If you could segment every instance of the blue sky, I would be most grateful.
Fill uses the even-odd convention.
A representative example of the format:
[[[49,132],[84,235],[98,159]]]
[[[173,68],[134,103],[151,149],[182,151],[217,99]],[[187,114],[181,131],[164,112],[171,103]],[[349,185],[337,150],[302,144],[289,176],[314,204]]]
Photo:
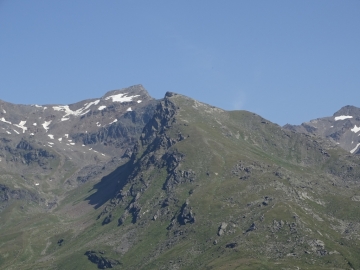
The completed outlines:
[[[348,105],[360,106],[360,0],[350,0],[248,1],[232,0],[227,1],[197,0],[193,1],[153,0],[62,1],[40,0],[34,1],[0,0],[0,99],[10,102],[25,104],[44,104],[55,103],[68,104],[88,98],[100,97],[108,91],[142,83],[153,97],[162,98],[167,90],[180,93],[227,110],[242,109],[252,111],[280,125],[288,123],[296,124],[316,118],[331,115],[343,106]]]

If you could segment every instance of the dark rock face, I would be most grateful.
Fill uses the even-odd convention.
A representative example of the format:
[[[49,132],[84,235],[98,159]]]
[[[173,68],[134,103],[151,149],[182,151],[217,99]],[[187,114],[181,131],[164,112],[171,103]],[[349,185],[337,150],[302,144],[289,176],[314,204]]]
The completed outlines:
[[[42,149],[37,149],[23,154],[23,157],[26,163],[29,164],[32,162],[38,162],[38,163],[40,166],[45,164],[48,163],[49,159],[51,159],[55,158],[55,155],[51,153],[46,150]]]
[[[33,150],[33,148],[30,143],[26,140],[25,139],[21,139],[21,141],[19,143],[16,148],[18,149],[29,150]]]
[[[103,269],[112,268],[115,266],[120,264],[121,263],[117,260],[116,260],[103,256],[104,252],[98,252],[94,251],[90,250],[92,251],[86,251],[86,253],[85,254],[92,263],[97,264],[97,266],[99,269]]]
[[[24,139],[20,139],[22,140],[14,147],[12,140],[2,140],[0,143],[0,154],[2,149],[3,154],[1,155],[8,157],[8,160],[12,162],[19,163],[19,162],[28,165],[36,163],[40,166],[46,165],[57,156],[53,153],[52,153],[38,145],[35,145],[34,143]]]
[[[104,225],[110,223],[113,219],[113,217],[111,213],[103,220],[102,224]]]
[[[231,248],[231,249],[236,247],[238,244],[236,243],[230,243],[225,246],[227,248]]]
[[[83,143],[84,145],[103,144],[117,148],[124,147],[135,142],[138,138],[142,130],[145,125],[151,118],[154,112],[155,106],[157,102],[153,101],[148,104],[148,106],[142,107],[139,110],[127,112],[123,115],[119,117],[117,122],[114,123],[109,126],[101,127],[95,132],[89,133],[77,133],[72,135],[72,138],[76,141]]]
[[[176,120],[177,107],[168,99],[166,98],[157,105],[153,116],[146,125],[143,130],[139,141],[134,146],[132,150],[126,149],[126,155],[131,157],[127,165],[131,169],[131,173],[125,177],[126,181],[122,185],[130,185],[129,193],[121,189],[99,217],[106,215],[103,225],[107,223],[109,214],[117,205],[126,204],[125,211],[118,220],[118,224],[122,225],[128,216],[132,215],[132,222],[135,223],[142,218],[142,207],[138,200],[145,191],[151,184],[152,179],[143,177],[142,171],[154,168],[165,168],[168,173],[167,179],[164,184],[164,189],[169,190],[176,184],[187,181],[193,181],[196,175],[190,170],[183,171],[178,169],[180,163],[183,159],[184,155],[176,151],[169,149],[178,142],[184,139],[181,135],[175,138],[171,138],[166,132]],[[193,223],[195,219],[191,209],[184,205],[178,221],[183,224],[188,223]],[[138,155],[142,150],[142,156]],[[156,219],[159,217],[160,214],[154,218]]]
[[[255,223],[252,223],[250,227],[248,228],[246,232],[250,232],[256,230],[257,229]]]
[[[141,85],[136,85],[124,89],[107,92],[102,98],[84,100],[73,104],[65,105],[18,105],[0,101],[0,168],[14,175],[21,175],[23,182],[44,192],[43,187],[51,190],[57,188],[68,190],[108,174],[124,163],[122,159],[128,159],[132,156],[133,148],[142,133],[144,127],[152,117],[159,102],[151,97]],[[60,181],[66,185],[57,186]],[[16,191],[22,199],[21,191]],[[47,198],[48,203],[54,198]],[[0,175],[0,184],[2,179]]]
[[[57,242],[58,245],[61,246],[63,245],[64,241],[64,239],[59,239]]]
[[[110,91],[100,98],[81,101],[70,105],[48,105],[44,106],[34,105],[16,105],[4,102],[1,103],[0,120],[0,137],[3,143],[13,141],[16,145],[15,149],[29,152],[40,147],[36,144],[45,145],[49,148],[55,148],[61,153],[71,150],[65,148],[71,148],[75,152],[83,151],[81,145],[88,145],[95,150],[107,155],[123,154],[126,148],[133,147],[147,122],[151,119],[158,101],[154,100],[140,84],[131,87],[119,90]],[[27,159],[35,157],[31,154]]]
[[[190,206],[188,201],[183,204],[180,215],[178,217],[178,222],[182,225],[184,225],[188,223],[191,224],[195,222],[195,216]]]
[[[1,184],[0,185],[0,202],[7,202],[11,200],[30,200],[36,202],[38,202],[40,200],[39,196],[34,193],[31,192],[23,189],[12,189],[5,185]]]

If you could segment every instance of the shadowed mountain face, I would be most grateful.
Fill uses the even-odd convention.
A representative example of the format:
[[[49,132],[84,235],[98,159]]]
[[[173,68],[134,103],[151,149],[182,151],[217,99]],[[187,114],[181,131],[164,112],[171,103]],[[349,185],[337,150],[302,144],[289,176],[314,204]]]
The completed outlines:
[[[105,161],[95,157],[91,163],[84,154],[82,167],[77,167],[81,160],[73,161],[75,154],[66,157],[67,152],[54,151],[55,147],[47,147],[22,138],[16,145],[4,138],[3,151],[11,151],[16,163],[27,170],[34,170],[32,178],[38,177],[39,185],[31,188],[27,182],[30,176],[17,174],[14,168],[1,176],[0,197],[2,201],[0,245],[0,267],[6,269],[272,269],[359,269],[360,221],[359,156],[350,154],[328,139],[285,129],[255,114],[245,111],[228,112],[175,93],[168,93],[153,108],[136,140],[124,150],[109,141],[99,139],[91,144],[99,149],[115,148],[105,154],[119,152],[122,157],[114,155]],[[30,161],[18,162],[27,153],[34,157]],[[74,140],[85,142],[80,132],[74,133]],[[59,184],[52,190],[50,181]]]
[[[360,108],[352,106],[345,106],[335,113],[332,117],[328,117],[320,118],[302,124],[298,126],[286,124],[284,128],[298,132],[317,135],[328,139],[339,146],[353,154],[360,154]]]
[[[85,100],[71,105],[46,105],[42,106],[38,105],[16,105],[0,101],[0,133],[2,137],[14,141],[18,141],[22,138],[26,138],[30,140],[36,140],[42,143],[44,147],[56,148],[60,151],[72,151],[84,152],[88,153],[88,148],[92,148],[99,157],[113,153],[114,148],[123,150],[127,148],[127,144],[137,140],[138,136],[146,122],[151,118],[153,109],[156,102],[141,85],[131,87],[120,90],[116,90],[106,93],[102,98]]]
[[[128,155],[141,133],[143,128],[152,116],[155,107],[158,101],[154,100],[140,84],[125,89],[108,92],[102,98],[85,100],[71,105],[17,105],[0,101],[0,160],[1,182],[9,189],[28,191],[37,194],[41,194],[43,204],[52,208],[65,196],[65,192],[85,183],[86,182],[112,172],[115,168],[123,163],[123,159]]]

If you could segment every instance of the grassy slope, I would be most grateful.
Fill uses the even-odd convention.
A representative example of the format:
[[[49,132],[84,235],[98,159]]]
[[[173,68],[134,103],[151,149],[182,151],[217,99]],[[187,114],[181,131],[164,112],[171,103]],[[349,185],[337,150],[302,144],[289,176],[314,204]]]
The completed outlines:
[[[128,169],[125,165],[93,188],[93,183],[88,183],[70,192],[61,206],[51,213],[38,212],[33,204],[21,209],[21,202],[13,204],[0,214],[0,220],[7,220],[1,225],[0,248],[0,268],[8,269],[97,269],[96,265],[89,262],[83,254],[90,249],[105,251],[105,256],[120,260],[122,264],[118,269],[202,269],[284,269],[291,266],[303,269],[360,269],[358,230],[360,214],[357,202],[350,199],[358,195],[356,158],[350,157],[340,149],[331,147],[317,139],[283,130],[258,116],[245,111],[225,112],[180,96],[170,98],[179,108],[175,123],[166,132],[169,137],[176,138],[179,132],[187,138],[171,146],[168,151],[176,150],[185,156],[177,169],[185,171],[192,169],[196,174],[195,181],[178,184],[169,192],[162,188],[167,176],[166,167],[151,167],[144,171],[142,179],[149,184],[139,199],[143,216],[134,224],[129,217],[120,227],[115,221],[103,226],[96,218],[105,205],[100,198],[116,188],[116,182],[123,181]],[[176,220],[186,199],[188,200],[196,219],[195,223],[183,225],[176,223],[171,229],[167,229],[172,219]],[[335,253],[320,256],[311,244],[316,238],[324,242],[326,251]],[[117,218],[122,215],[126,207],[126,203],[118,206],[112,214]],[[224,235],[217,236],[218,228],[223,221],[228,224]],[[160,206],[166,198],[174,198],[167,207]],[[256,231],[246,232],[252,223],[256,224]],[[354,168],[345,175],[339,175],[349,166]],[[225,248],[228,243],[237,243],[236,248]],[[133,183],[129,183],[122,189],[131,190]],[[284,224],[280,229],[273,225],[280,221]],[[64,242],[60,247],[56,242],[64,238]],[[160,212],[158,219],[152,221],[152,217]],[[141,189],[141,183],[135,183],[134,187]],[[268,204],[263,204],[265,197],[269,197]]]

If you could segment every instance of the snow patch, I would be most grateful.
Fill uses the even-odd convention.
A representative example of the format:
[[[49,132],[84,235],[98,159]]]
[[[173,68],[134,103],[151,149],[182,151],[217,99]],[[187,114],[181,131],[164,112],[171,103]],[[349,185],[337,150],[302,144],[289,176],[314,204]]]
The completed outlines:
[[[11,132],[7,131],[6,132],[7,134],[11,134]]]
[[[137,103],[141,103],[143,101],[141,100],[137,100]]]
[[[48,144],[53,145],[55,143],[51,142],[48,142]]]
[[[360,145],[360,143],[358,143],[355,148],[354,148],[349,152],[353,154],[358,148]]]
[[[40,183],[35,183],[36,186],[40,185],[38,184]]]
[[[75,145],[75,143],[70,143],[70,145]]]
[[[34,126],[37,126],[37,123],[33,123]]]
[[[100,111],[105,109],[107,107],[105,106],[101,106],[97,109],[99,110],[100,110]]]
[[[113,119],[113,121],[108,124],[110,124],[114,123],[118,121],[116,118],[114,121]]]
[[[56,111],[60,111],[65,112],[65,114],[61,119],[61,121],[65,121],[70,119],[69,118],[68,116],[72,115],[79,116],[86,114],[90,111],[89,108],[93,105],[97,105],[100,101],[101,100],[97,100],[92,102],[86,103],[83,105],[85,106],[75,111],[71,110],[68,105],[60,106],[53,106],[52,108]]]
[[[335,121],[349,119],[349,118],[353,118],[353,116],[340,115],[342,116],[338,116],[334,118]]]
[[[84,115],[91,111],[89,108],[88,110],[87,110],[80,115]]]
[[[356,133],[360,131],[360,127],[357,127],[357,125],[355,125],[354,128],[351,129],[352,132]]]
[[[130,107],[125,111],[132,111],[131,107]]]
[[[51,120],[49,121],[45,121],[42,125],[46,131],[47,132],[48,132],[50,123],[53,121]]]
[[[99,128],[101,125],[98,121],[96,124]]]
[[[5,123],[12,124],[10,121],[6,121],[6,120],[3,116],[0,120],[1,121]]]
[[[24,134],[25,132],[27,129],[28,128],[24,126],[26,123],[26,121],[19,121],[21,122],[17,125],[18,124],[14,124],[14,126],[21,128],[23,131]]]
[[[54,139],[54,135],[50,134],[48,134],[48,137],[50,137],[50,139]]]
[[[69,135],[67,134],[64,135],[67,139]]]
[[[34,106],[39,108],[43,107],[41,106],[36,104]]]
[[[18,131],[14,130],[13,130],[15,133],[20,134]]]
[[[61,142],[62,140],[62,138],[60,138],[57,140]]]
[[[127,96],[126,97],[127,93],[123,93],[125,94],[119,94],[106,97],[105,100],[113,99],[111,100],[114,102],[118,102],[122,103],[124,102],[128,102],[132,101],[133,98],[140,96],[141,95]]]
[[[3,109],[3,113],[6,113],[6,110]]]
[[[30,133],[30,135],[34,136],[34,133]]]

